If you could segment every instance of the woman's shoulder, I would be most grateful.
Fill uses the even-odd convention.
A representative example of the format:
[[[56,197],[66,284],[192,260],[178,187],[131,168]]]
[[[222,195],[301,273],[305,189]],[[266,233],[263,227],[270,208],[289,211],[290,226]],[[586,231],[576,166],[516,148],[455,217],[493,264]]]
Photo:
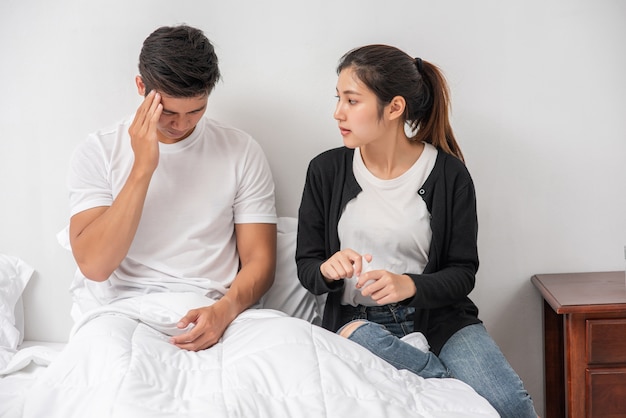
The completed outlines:
[[[312,168],[313,167],[329,168],[335,166],[343,166],[343,164],[349,162],[351,163],[353,154],[354,154],[354,149],[350,149],[346,147],[338,147],[336,148],[330,149],[322,152],[312,159],[310,164]]]
[[[448,185],[445,187],[452,187],[452,189],[463,189],[467,187],[473,188],[474,186],[472,177],[465,163],[457,157],[438,148],[438,153],[436,161],[431,174],[424,185],[426,189],[433,188],[443,185]]]
[[[446,176],[455,175],[460,175],[464,177],[470,177],[470,174],[465,163],[461,159],[438,148],[438,153],[435,165],[435,167],[442,171]]]
[[[347,155],[353,156],[354,150],[343,146],[340,147],[334,148],[323,151],[317,155],[314,159],[322,159],[320,160],[341,158]]]

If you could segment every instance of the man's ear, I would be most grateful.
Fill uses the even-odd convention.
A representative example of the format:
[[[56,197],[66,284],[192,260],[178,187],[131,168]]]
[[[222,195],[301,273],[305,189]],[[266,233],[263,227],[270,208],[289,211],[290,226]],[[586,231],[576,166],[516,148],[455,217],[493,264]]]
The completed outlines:
[[[406,103],[405,99],[401,96],[395,96],[387,106],[387,112],[389,120],[394,120],[398,118],[403,116],[406,108]]]
[[[146,87],[141,76],[139,75],[137,75],[135,79],[136,84],[138,91],[139,94],[143,97],[145,97],[146,93]]]

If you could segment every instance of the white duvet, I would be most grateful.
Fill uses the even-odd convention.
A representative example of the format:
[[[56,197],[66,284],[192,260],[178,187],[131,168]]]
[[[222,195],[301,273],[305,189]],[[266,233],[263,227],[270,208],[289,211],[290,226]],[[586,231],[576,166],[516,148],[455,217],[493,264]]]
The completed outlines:
[[[303,320],[290,317],[273,310],[249,310],[240,315],[227,330],[221,341],[212,348],[198,352],[184,351],[169,343],[168,336],[177,331],[175,324],[188,309],[209,304],[209,300],[194,294],[163,293],[122,300],[93,311],[75,326],[72,337],[65,348],[40,376],[26,396],[23,417],[266,417],[270,418],[289,417],[498,417],[497,413],[467,385],[452,379],[425,379],[406,371],[399,371],[358,345]]]

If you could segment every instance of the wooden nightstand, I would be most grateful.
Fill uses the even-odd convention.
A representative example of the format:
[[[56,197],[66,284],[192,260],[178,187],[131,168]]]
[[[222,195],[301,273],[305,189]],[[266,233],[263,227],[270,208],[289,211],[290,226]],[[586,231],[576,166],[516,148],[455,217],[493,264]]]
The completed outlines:
[[[532,277],[531,281],[544,297],[543,313],[544,323],[545,380],[546,418],[567,417],[571,418],[596,417],[612,418],[626,417],[626,287],[624,271],[610,272],[555,274],[539,274]]]

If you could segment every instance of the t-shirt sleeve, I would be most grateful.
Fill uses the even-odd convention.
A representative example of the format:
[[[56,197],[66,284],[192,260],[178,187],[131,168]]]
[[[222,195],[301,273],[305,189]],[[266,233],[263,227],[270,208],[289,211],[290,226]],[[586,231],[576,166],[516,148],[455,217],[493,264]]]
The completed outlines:
[[[241,161],[239,186],[234,203],[234,223],[277,223],[275,204],[274,187],[273,177],[269,165],[261,147],[255,140],[251,139],[244,155]]]
[[[89,136],[86,141],[82,142],[76,149],[71,158],[67,181],[69,190],[70,212],[70,216],[91,208],[103,206],[111,206],[113,199],[112,194],[112,190],[108,174],[107,166],[102,148],[94,136]]]

